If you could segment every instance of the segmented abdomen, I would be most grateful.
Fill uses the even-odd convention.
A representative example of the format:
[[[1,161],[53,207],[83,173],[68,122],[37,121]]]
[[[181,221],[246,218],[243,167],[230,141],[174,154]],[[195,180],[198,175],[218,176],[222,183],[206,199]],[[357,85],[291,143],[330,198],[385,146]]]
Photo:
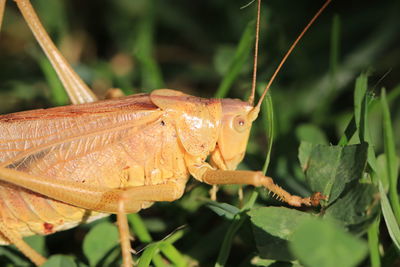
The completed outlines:
[[[189,176],[185,166],[184,153],[175,132],[175,128],[162,111],[153,109],[130,113],[125,110],[99,114],[86,114],[78,117],[74,116],[57,117],[46,120],[40,117],[10,122],[0,119],[0,167],[10,168],[40,176],[47,176],[56,179],[67,179],[100,187],[115,188],[163,183],[168,179],[182,180],[183,185]],[[48,234],[105,216],[106,214],[86,210],[66,204],[4,182],[0,182],[0,219],[10,228],[25,236],[35,234]],[[142,202],[140,208],[150,206],[150,202]],[[0,235],[0,243],[8,243]]]

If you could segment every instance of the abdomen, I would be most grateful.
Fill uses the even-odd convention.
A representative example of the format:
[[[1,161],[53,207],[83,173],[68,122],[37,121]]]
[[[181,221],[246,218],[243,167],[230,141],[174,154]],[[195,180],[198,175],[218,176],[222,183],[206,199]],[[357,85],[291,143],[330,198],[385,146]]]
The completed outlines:
[[[14,123],[0,122],[0,149],[1,167],[12,168],[40,176],[47,176],[56,179],[67,179],[96,186],[110,188],[120,188],[163,183],[169,179],[179,180],[185,182],[188,176],[184,161],[184,152],[178,142],[174,128],[167,120],[161,123],[162,114],[156,113],[151,113],[141,119],[136,116],[137,123],[123,120],[128,118],[129,114],[123,114],[118,117],[93,116],[78,118],[60,118],[50,121],[31,120]],[[10,228],[25,236],[36,234],[44,235],[73,227],[78,224],[88,222],[108,215],[107,214],[86,210],[66,204],[4,182],[0,182],[0,219]],[[151,202],[142,202],[140,208],[148,207]],[[16,136],[11,134],[17,130],[21,131]],[[0,235],[0,243],[7,243]],[[90,130],[91,126],[97,126],[96,130]]]

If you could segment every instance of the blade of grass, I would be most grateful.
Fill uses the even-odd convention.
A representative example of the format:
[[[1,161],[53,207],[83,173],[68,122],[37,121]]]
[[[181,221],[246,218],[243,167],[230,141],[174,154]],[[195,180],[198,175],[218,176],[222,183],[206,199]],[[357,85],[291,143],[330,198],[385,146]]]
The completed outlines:
[[[160,249],[165,256],[173,263],[173,266],[182,267],[187,266],[187,263],[185,259],[181,253],[170,243],[166,242],[162,242],[161,246],[160,244]]]
[[[225,266],[226,263],[229,256],[232,243],[234,237],[236,233],[240,228],[247,218],[245,215],[240,216],[240,214],[233,219],[233,221],[229,227],[227,232],[225,235],[223,242],[221,246],[221,249],[218,256],[217,261],[214,266],[216,267],[220,267]]]
[[[354,93],[354,115],[347,128],[346,129],[345,134],[340,140],[339,144],[346,145],[353,135],[358,131],[359,138],[361,142],[369,142],[368,151],[368,163],[372,170],[376,172],[376,158],[369,131],[368,116],[368,112],[371,108],[373,103],[372,99],[367,97],[367,74],[362,74],[357,78]],[[368,230],[368,241],[371,266],[374,267],[381,267],[381,262],[379,250],[379,224],[380,220],[378,216]],[[372,181],[376,184],[378,180],[375,175],[372,175]]]
[[[141,82],[142,88],[146,91],[153,89],[160,88],[164,88],[164,83],[161,71],[159,66],[153,55],[154,53],[155,15],[156,8],[157,6],[154,0],[144,1],[143,5],[146,5],[146,9],[138,25],[137,39],[135,41],[135,46],[134,55],[140,63],[141,67],[140,74],[141,72]]]
[[[339,57],[340,49],[340,27],[341,27],[339,15],[335,14],[333,18],[331,33],[330,55],[330,66],[329,70],[331,79],[331,86],[332,84],[331,90],[332,92],[336,91],[337,87],[337,73]]]
[[[128,220],[131,226],[132,231],[138,238],[141,242],[148,243],[152,241],[152,238],[139,214],[135,213],[133,213],[128,215]]]
[[[45,76],[50,89],[52,102],[56,105],[58,106],[65,105],[69,102],[69,99],[67,94],[57,75],[50,62],[46,57],[42,56],[37,56],[39,65],[43,72]]]
[[[366,94],[367,88],[367,74],[363,73],[356,80],[354,95],[354,114],[351,120],[345,130],[345,135],[339,140],[339,145],[347,145],[350,140],[354,135],[358,131],[359,138],[361,142],[365,142],[369,143],[368,152],[368,164],[375,172],[377,169],[377,163],[373,145],[372,140],[370,136],[368,122],[368,113],[373,106],[374,102],[372,97],[370,97]]]
[[[167,264],[165,260],[160,253],[158,253],[154,255],[152,259],[152,264],[153,262],[154,266],[159,267],[168,267],[172,265],[168,264]]]
[[[177,230],[168,236],[162,241],[160,241],[160,249],[163,254],[173,263],[173,266],[187,266],[187,262],[184,256],[177,250],[173,244],[175,242],[183,237],[187,230],[188,229],[179,229],[181,230]],[[153,261],[155,264],[154,260],[153,258]]]
[[[146,247],[146,248],[143,253],[139,259],[137,267],[145,267],[149,266],[152,260],[153,256],[157,254],[159,251],[159,243],[157,242],[155,242]]]
[[[216,267],[220,267],[225,266],[226,263],[229,256],[232,243],[234,237],[236,233],[240,228],[242,225],[248,218],[247,214],[244,213],[253,206],[258,196],[258,195],[255,190],[251,196],[249,200],[244,206],[242,209],[243,212],[237,215],[232,221],[226,233],[216,262],[214,266]]]
[[[381,266],[379,249],[379,233],[380,217],[378,217],[372,224],[368,230],[368,242],[370,258],[371,267],[379,267]]]
[[[382,89],[381,97],[381,101],[383,114],[383,122],[384,144],[384,149],[386,157],[386,165],[389,181],[389,196],[392,208],[398,224],[400,222],[400,206],[398,194],[397,190],[398,168],[397,159],[395,149],[395,145],[392,126],[389,107],[387,102],[385,89]]]
[[[177,231],[170,235],[168,237],[161,241],[154,242],[148,245],[139,259],[138,266],[141,267],[150,266],[151,261],[157,266],[161,267],[163,266],[167,266],[159,253],[162,251],[166,257],[172,261],[176,266],[186,266],[186,261],[183,256],[172,244],[182,237],[186,231],[183,229]]]
[[[339,64],[340,42],[340,30],[341,26],[340,21],[340,16],[337,14],[335,14],[332,21],[331,29],[330,46],[329,69],[329,74],[330,86],[325,87],[326,91],[326,97],[322,98],[317,110],[313,114],[315,121],[319,122],[325,120],[327,113],[332,105],[332,101],[335,99],[335,95],[338,88],[338,68]]]
[[[265,98],[265,103],[263,111],[263,119],[264,129],[266,130],[268,139],[267,142],[267,147],[266,151],[267,151],[266,157],[262,170],[264,174],[265,174],[268,168],[270,161],[270,157],[272,149],[272,145],[274,136],[274,120],[273,122],[274,115],[272,99],[270,92],[268,92]]]
[[[139,240],[144,243],[148,243],[152,242],[152,238],[139,214],[135,213],[133,213],[128,215],[128,220],[130,224],[133,234],[138,237]],[[152,260],[155,265],[155,266],[160,267],[166,266],[162,257],[160,254],[157,253],[153,255]]]
[[[245,29],[243,33],[240,41],[238,45],[233,59],[231,64],[220,85],[215,95],[218,98],[222,98],[226,96],[228,92],[234,81],[235,81],[247,60],[252,50],[255,36],[254,34],[255,20],[249,22]]]
[[[366,115],[367,115],[365,103],[366,96],[367,84],[368,79],[366,74],[362,73],[357,79],[356,81],[354,95],[354,113],[356,125],[359,133],[359,137],[361,142],[366,142],[367,135],[366,130]]]
[[[339,145],[347,145],[350,140],[358,130],[359,132],[360,141],[365,141],[365,127],[364,123],[366,118],[366,113],[365,102],[367,86],[367,76],[364,72],[357,78],[354,91],[354,113],[352,118],[345,130],[345,135],[339,140]]]
[[[398,252],[400,249],[400,229],[388,199],[385,192],[381,181],[379,181],[379,189],[381,200],[381,207],[385,222],[390,236],[394,244],[397,248]]]
[[[390,103],[394,101],[394,100],[400,96],[400,85],[398,85],[393,89],[391,91],[387,96],[387,102]]]
[[[338,145],[344,146],[348,144],[353,135],[356,133],[357,129],[354,114],[347,126],[344,132],[344,134],[341,138],[338,143]]]

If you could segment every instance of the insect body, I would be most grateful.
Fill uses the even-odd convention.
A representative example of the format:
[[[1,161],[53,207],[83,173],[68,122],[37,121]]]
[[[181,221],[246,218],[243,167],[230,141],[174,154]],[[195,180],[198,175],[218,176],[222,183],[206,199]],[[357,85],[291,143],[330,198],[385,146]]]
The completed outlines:
[[[274,184],[271,178],[265,176],[260,172],[235,170],[244,156],[252,124],[259,114],[261,99],[254,107],[252,102],[230,99],[206,99],[187,95],[178,91],[165,89],[156,90],[149,94],[142,94],[96,102],[96,98],[69,66],[45,33],[28,0],[16,0],[17,4],[42,47],[56,69],[74,104],[70,106],[28,111],[0,116],[0,243],[5,244],[13,243],[36,264],[41,265],[45,260],[22,241],[21,236],[36,234],[48,234],[113,213],[117,214],[120,232],[124,266],[131,266],[129,235],[126,225],[125,214],[139,211],[157,201],[172,201],[181,197],[189,176],[211,185],[228,184],[246,184],[265,187],[284,201],[294,206],[317,205],[324,197],[317,193],[307,199],[293,196]]]

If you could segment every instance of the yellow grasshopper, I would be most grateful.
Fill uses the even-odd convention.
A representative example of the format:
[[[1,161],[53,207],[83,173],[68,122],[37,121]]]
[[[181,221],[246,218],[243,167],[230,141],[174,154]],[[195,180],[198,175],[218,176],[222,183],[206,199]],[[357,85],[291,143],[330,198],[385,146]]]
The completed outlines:
[[[318,192],[307,198],[292,195],[276,185],[271,178],[258,171],[240,171],[234,170],[244,157],[252,124],[257,118],[261,104],[272,82],[285,60],[301,37],[330,1],[328,0],[302,32],[282,61],[256,105],[254,105],[256,68],[260,11],[260,1],[258,1],[254,74],[252,93],[248,101],[233,99],[206,99],[185,94],[176,90],[160,89],[148,94],[140,94],[100,101],[74,71],[50,39],[39,20],[29,0],[14,0],[33,33],[55,69],[66,90],[73,105],[53,108],[27,111],[0,116],[0,244],[13,244],[38,266],[47,261],[23,241],[22,237],[37,234],[46,235],[112,214],[117,214],[124,267],[132,265],[130,242],[126,214],[137,212],[158,201],[172,201],[181,198],[190,175],[199,181],[212,185],[241,184],[264,187],[278,196],[283,201],[293,206],[317,206],[324,197]],[[3,14],[5,0],[0,0],[0,22]]]

